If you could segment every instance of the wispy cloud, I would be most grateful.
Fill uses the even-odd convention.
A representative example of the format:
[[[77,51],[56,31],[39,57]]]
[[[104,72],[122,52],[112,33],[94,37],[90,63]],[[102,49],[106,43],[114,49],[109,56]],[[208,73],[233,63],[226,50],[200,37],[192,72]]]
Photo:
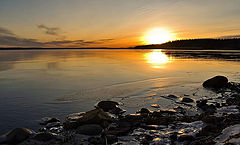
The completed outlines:
[[[15,35],[15,34],[8,30],[4,28],[0,27],[0,46],[7,46],[26,47],[78,47],[91,45],[98,44],[103,44],[115,40],[113,39],[101,39],[92,41],[88,40],[64,40],[54,41],[42,42],[36,39],[23,38]],[[57,33],[56,34],[57,36]]]
[[[4,28],[0,27],[0,35],[15,35],[15,34],[8,30]]]
[[[115,40],[113,39],[102,39],[93,41],[83,40],[70,40],[54,41],[46,42],[45,44],[49,45],[53,45],[57,46],[66,45],[79,46],[83,46],[97,44],[101,44],[111,41]]]
[[[9,46],[13,46],[28,47],[28,46],[35,47],[40,47],[44,46],[44,43],[39,42],[35,39],[31,39],[21,38],[14,36],[0,36],[0,46],[3,45]]]
[[[218,38],[223,39],[237,39],[235,38],[240,39],[240,35],[229,35],[227,36],[222,36]]]
[[[56,27],[49,27],[43,24],[39,25],[38,24],[38,28],[42,29],[42,31],[43,29],[45,33],[49,35],[51,35],[58,36],[59,34],[60,28]]]

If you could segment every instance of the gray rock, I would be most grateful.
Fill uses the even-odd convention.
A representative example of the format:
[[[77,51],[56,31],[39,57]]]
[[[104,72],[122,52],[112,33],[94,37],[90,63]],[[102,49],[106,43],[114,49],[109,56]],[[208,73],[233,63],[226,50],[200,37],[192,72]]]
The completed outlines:
[[[105,121],[110,122],[112,121],[112,119],[107,113],[102,110],[103,109],[97,108],[99,109],[96,109],[89,111],[85,113],[73,120],[72,119],[68,120],[68,118],[65,123],[64,121],[64,125],[65,129],[75,129],[79,126],[87,124],[100,124]]]
[[[88,125],[84,125],[80,126],[76,129],[76,133],[78,134],[91,135],[97,135],[101,134],[101,133],[103,129],[100,125],[94,124],[90,124]]]
[[[226,100],[226,103],[229,105],[236,105],[240,106],[240,95],[236,94],[233,95],[229,98]]]
[[[60,122],[60,119],[56,118],[45,117],[43,118],[42,118],[40,123],[38,124],[43,125],[48,125],[46,124],[50,123]]]
[[[6,135],[6,142],[9,144],[16,144],[22,142],[28,138],[33,132],[31,130],[24,128],[17,128],[13,130]]]
[[[6,137],[4,136],[0,136],[0,144],[4,143],[6,141]]]
[[[235,138],[235,141],[240,140],[239,137],[240,139],[239,135],[240,131],[240,124],[236,124],[236,125],[231,126],[224,129],[220,135],[213,140],[218,144],[231,144],[231,141],[230,139],[233,139]],[[232,141],[233,143],[234,141],[232,140]],[[238,143],[239,145],[239,142]]]
[[[90,144],[99,145],[105,144],[105,142],[103,138],[97,137],[90,137],[88,140],[88,141]]]
[[[135,113],[148,113],[146,114],[150,113],[150,110],[146,108],[142,108]]]
[[[114,108],[110,110],[109,109],[109,113],[115,114],[116,115],[120,115],[126,112],[126,110],[124,110],[118,107],[116,107]]]
[[[227,87],[228,83],[228,79],[226,77],[222,76],[216,76],[212,78],[207,80],[203,83],[203,87],[208,88],[218,89],[222,88]]]
[[[119,103],[118,102],[110,101],[102,101],[98,103],[97,106],[98,107],[102,109],[107,112],[110,110],[111,110],[117,107],[118,104],[119,106]]]
[[[57,139],[57,134],[53,133],[45,132],[41,133],[35,134],[37,135],[33,137],[33,140],[41,141],[42,142],[46,142],[52,140],[57,140],[58,138]]]
[[[175,99],[179,97],[176,96],[171,94],[166,97],[171,98]]]
[[[194,102],[194,100],[190,98],[184,97],[180,99],[182,103],[183,102],[188,103]]]
[[[53,123],[48,123],[46,126],[47,129],[54,128],[52,127],[57,127],[61,126],[61,123],[59,122],[51,122]]]
[[[106,135],[107,141],[108,144],[112,144],[118,141],[118,140],[117,136],[113,135]]]
[[[143,138],[140,142],[141,145],[149,145],[149,141],[147,139]]]
[[[195,140],[194,139],[194,137],[190,135],[182,135],[178,137],[178,141],[182,142],[183,141]]]
[[[113,127],[110,127],[109,130],[108,129],[105,133],[109,135],[115,135],[119,136],[126,135],[129,133],[132,128],[132,124],[129,122],[119,122],[117,126]]]
[[[152,104],[151,107],[156,108],[160,108],[160,105],[158,104]]]

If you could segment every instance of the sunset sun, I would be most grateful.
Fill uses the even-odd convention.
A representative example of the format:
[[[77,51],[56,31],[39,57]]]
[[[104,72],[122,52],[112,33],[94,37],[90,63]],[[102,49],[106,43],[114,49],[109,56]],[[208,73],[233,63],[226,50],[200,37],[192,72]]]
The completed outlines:
[[[163,43],[176,39],[174,33],[173,33],[168,30],[164,28],[155,28],[153,29],[152,29],[146,33],[143,37],[143,42],[146,44],[159,44]]]

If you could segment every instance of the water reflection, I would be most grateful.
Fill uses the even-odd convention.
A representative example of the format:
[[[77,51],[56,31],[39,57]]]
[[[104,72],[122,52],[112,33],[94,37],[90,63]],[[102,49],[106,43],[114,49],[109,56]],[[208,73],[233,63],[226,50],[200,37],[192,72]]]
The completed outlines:
[[[165,68],[165,64],[166,64],[172,61],[172,58],[169,57],[160,50],[152,50],[154,51],[145,54],[145,58],[147,61],[147,63],[151,64],[153,68]]]

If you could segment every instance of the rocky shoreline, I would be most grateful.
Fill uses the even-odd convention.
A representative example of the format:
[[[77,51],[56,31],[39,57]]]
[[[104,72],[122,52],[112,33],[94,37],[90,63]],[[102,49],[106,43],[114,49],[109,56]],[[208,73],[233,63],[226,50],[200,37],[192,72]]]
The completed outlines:
[[[37,133],[29,129],[23,128],[16,128],[5,135],[0,137],[0,144],[39,145],[82,145],[86,144],[101,145],[113,144],[117,145],[124,144],[142,144],[163,145],[167,144],[186,145],[208,145],[217,144],[228,145],[233,144],[240,145],[240,83],[228,82],[227,78],[223,76],[217,76],[203,82],[203,87],[219,94],[218,98],[222,100],[221,103],[217,102],[214,98],[205,99],[201,98],[195,102],[191,98],[186,96],[180,98],[180,103],[187,105],[196,107],[199,112],[192,115],[188,115],[186,108],[179,106],[167,110],[159,108],[159,104],[152,104],[152,108],[157,108],[157,111],[153,111],[147,108],[142,108],[135,113],[137,114],[125,114],[126,111],[120,108],[121,104],[119,102],[109,101],[103,101],[99,102],[95,105],[96,109],[85,112],[81,112],[68,115],[63,123],[57,118],[51,118],[47,117],[42,119],[40,123],[41,127]],[[172,95],[168,95],[167,98],[179,98],[178,96]]]

